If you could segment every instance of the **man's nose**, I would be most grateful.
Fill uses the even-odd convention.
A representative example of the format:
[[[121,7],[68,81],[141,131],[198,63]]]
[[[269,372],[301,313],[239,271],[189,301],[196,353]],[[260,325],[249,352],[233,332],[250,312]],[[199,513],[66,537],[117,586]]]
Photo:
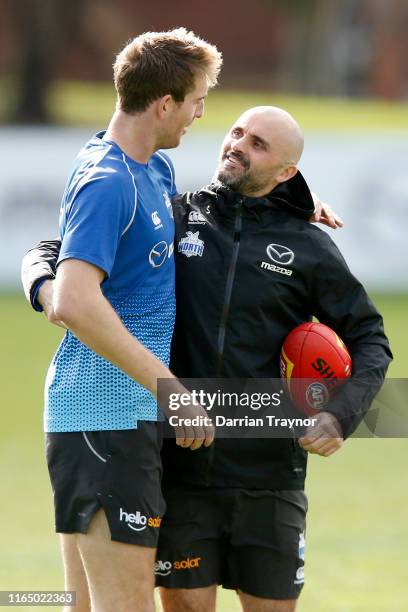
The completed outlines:
[[[245,147],[245,136],[240,137],[242,138],[238,138],[232,141],[230,146],[233,151],[242,152],[244,151]]]

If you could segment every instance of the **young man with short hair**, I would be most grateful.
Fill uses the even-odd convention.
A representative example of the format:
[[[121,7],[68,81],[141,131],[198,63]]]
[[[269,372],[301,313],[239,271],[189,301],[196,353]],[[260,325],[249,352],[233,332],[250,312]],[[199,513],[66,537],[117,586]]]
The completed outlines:
[[[47,294],[46,286],[39,286],[49,318],[69,328],[49,368],[46,384],[45,426],[48,464],[54,495],[57,531],[61,536],[67,590],[77,591],[77,612],[91,609],[100,612],[138,610],[145,612],[153,609],[154,563],[159,527],[165,506],[161,491],[161,432],[156,400],[158,378],[171,378],[176,386],[181,386],[167,367],[175,313],[173,240],[174,228],[170,198],[176,194],[174,170],[169,158],[158,149],[177,147],[189,125],[203,114],[206,92],[216,84],[222,58],[216,48],[182,27],[168,32],[149,32],[136,37],[118,55],[113,69],[118,104],[106,132],[95,135],[80,152],[66,186],[60,213],[61,247],[53,297]],[[212,425],[177,431],[179,443],[194,449],[213,440]],[[192,404],[185,409],[189,417],[205,412]]]

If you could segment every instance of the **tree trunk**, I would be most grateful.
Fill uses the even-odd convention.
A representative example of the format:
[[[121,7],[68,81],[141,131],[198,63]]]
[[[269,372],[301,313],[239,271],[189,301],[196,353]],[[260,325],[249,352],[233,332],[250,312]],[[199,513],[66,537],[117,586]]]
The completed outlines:
[[[49,123],[51,118],[47,104],[47,98],[50,84],[55,76],[55,68],[63,50],[67,36],[75,34],[78,27],[83,9],[86,4],[85,0],[69,0],[69,4],[62,0],[20,0],[16,2],[10,0],[9,5],[10,12],[16,23],[18,32],[19,56],[16,78],[17,96],[15,107],[12,112],[11,120],[16,123],[34,124]]]

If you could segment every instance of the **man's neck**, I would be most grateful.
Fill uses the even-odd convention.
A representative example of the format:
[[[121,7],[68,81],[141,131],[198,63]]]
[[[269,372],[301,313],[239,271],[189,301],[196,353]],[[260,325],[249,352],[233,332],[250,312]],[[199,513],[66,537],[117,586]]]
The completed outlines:
[[[146,164],[155,151],[159,148],[156,142],[151,114],[147,111],[134,115],[130,115],[119,110],[116,110],[113,115],[105,134],[104,139],[115,142],[128,156],[139,163]]]

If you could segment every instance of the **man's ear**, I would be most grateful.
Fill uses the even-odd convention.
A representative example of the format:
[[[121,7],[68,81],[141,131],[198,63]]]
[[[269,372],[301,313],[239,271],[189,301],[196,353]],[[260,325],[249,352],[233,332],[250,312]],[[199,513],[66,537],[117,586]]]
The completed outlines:
[[[155,101],[157,115],[160,119],[164,119],[169,113],[172,109],[174,104],[174,100],[170,94],[168,94]]]
[[[284,170],[276,177],[276,181],[280,183],[285,182],[289,180],[295,176],[298,171],[297,167],[293,165],[284,168]]]

